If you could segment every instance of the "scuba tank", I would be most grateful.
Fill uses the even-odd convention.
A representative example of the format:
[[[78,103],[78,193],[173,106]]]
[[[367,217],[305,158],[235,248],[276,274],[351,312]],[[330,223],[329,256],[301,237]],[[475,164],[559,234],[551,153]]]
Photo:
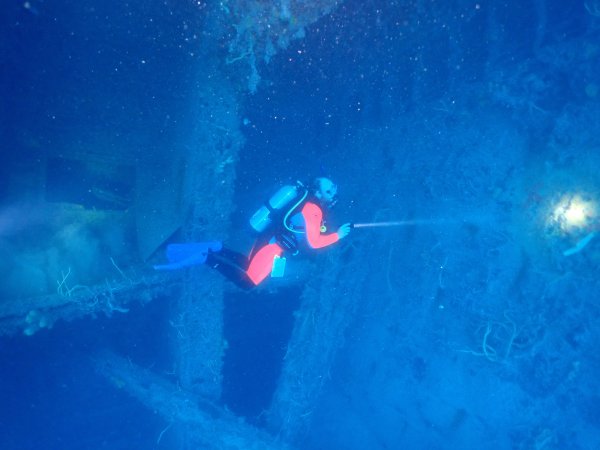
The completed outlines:
[[[289,207],[295,200],[299,200],[285,213],[285,220],[293,210],[305,199],[308,194],[308,189],[299,181],[294,185],[287,185],[282,187],[253,214],[249,221],[252,228],[256,231],[260,233],[264,232],[281,213],[285,212],[285,208]]]

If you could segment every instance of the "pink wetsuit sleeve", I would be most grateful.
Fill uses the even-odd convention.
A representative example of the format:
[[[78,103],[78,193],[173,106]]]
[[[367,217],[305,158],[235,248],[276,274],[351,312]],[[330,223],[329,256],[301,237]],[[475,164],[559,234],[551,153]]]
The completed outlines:
[[[322,235],[320,229],[323,216],[322,210],[315,203],[307,202],[303,208],[302,213],[305,223],[305,229],[309,245],[314,249],[325,247],[336,243],[339,239],[338,233],[331,233],[327,235]]]

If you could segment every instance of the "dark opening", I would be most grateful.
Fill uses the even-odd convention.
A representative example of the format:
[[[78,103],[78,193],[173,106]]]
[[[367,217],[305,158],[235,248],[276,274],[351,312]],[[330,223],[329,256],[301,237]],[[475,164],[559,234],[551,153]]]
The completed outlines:
[[[264,418],[261,413],[269,407],[280,375],[283,361],[294,324],[293,312],[299,307],[301,289],[296,287],[283,289],[274,294],[261,294],[248,293],[232,294],[225,298],[224,323],[224,336],[228,343],[223,369],[223,383],[222,400],[232,412],[245,417],[254,425],[264,425]]]

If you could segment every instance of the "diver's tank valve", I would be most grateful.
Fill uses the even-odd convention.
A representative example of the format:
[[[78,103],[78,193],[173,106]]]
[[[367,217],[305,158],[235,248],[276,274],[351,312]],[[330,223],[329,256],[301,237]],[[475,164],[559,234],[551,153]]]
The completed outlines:
[[[273,217],[282,212],[283,209],[291,205],[292,202],[307,192],[306,188],[299,180],[296,185],[286,185],[280,188],[269,200],[265,202],[263,206],[254,213],[250,219],[250,224],[253,229],[260,233],[266,230],[268,226],[272,223]],[[292,209],[296,207],[300,203],[297,203]]]

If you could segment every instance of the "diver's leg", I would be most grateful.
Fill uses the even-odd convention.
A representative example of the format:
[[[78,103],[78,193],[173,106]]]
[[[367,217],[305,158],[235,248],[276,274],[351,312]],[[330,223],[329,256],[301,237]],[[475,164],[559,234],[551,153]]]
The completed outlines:
[[[276,243],[270,243],[260,248],[252,257],[246,272],[248,277],[254,285],[258,285],[271,274],[274,259],[276,256],[281,257],[284,249]]]
[[[242,289],[248,290],[252,289],[255,285],[250,279],[247,274],[245,268],[247,264],[247,258],[243,255],[237,252],[228,249],[224,249],[216,253],[210,252],[207,257],[206,264],[218,271],[228,279]]]
[[[249,262],[247,257],[243,254],[239,252],[230,249],[224,246],[220,251],[216,252],[219,256],[226,260],[231,262],[244,270],[248,270],[247,269]]]

